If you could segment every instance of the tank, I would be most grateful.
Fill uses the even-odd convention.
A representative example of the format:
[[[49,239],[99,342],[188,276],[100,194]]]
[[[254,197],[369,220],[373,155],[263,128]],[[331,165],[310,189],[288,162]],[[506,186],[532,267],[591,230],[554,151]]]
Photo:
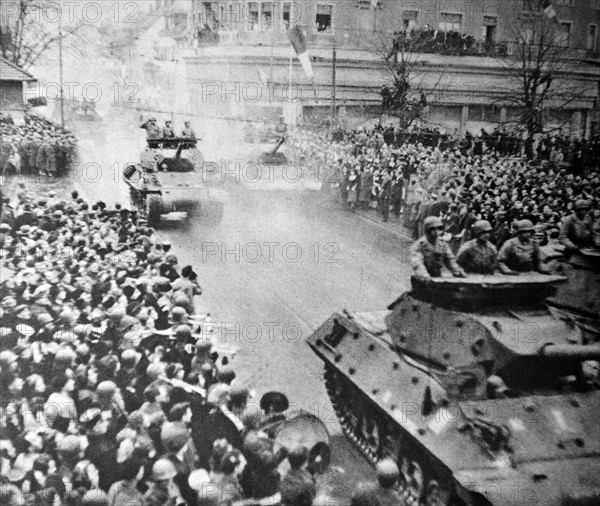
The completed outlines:
[[[259,163],[274,165],[283,165],[287,163],[287,157],[282,153],[278,151],[285,142],[285,137],[281,137],[278,141],[276,145],[271,151],[267,152],[261,154],[258,158]]]
[[[568,281],[558,289],[556,294],[549,298],[548,302],[556,316],[563,318],[570,318],[581,328],[585,338],[589,341],[600,341],[600,249],[581,249],[566,256],[560,253],[556,254],[546,252],[548,259],[547,263],[553,273],[566,276]]]
[[[211,175],[206,172],[203,158],[196,146],[198,139],[180,138],[170,139],[147,139],[147,146],[141,155],[140,164],[129,164],[123,171],[124,179],[130,189],[131,202],[139,211],[141,216],[146,219],[149,225],[156,228],[160,225],[161,219],[169,215],[184,218],[199,208],[203,210],[203,217],[220,220],[223,212],[222,203],[213,197],[214,191],[210,190]]]
[[[408,505],[489,506],[535,504],[547,506],[600,504],[600,392],[598,382],[599,343],[585,344],[580,328],[570,320],[553,317],[544,300],[556,293],[557,287],[566,282],[565,277],[530,274],[517,277],[498,276],[475,276],[464,279],[412,279],[412,290],[399,297],[386,310],[366,313],[335,312],[308,340],[308,344],[325,364],[325,385],[344,434],[372,464],[388,456],[396,460],[402,473],[398,489]]]

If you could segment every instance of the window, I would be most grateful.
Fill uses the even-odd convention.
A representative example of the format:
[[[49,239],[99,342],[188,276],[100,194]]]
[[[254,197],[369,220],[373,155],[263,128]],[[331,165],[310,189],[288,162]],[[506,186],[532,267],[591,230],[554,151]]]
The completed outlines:
[[[375,5],[374,0],[356,0],[356,7],[359,9],[363,10],[367,10],[373,8],[383,9],[383,0],[377,0],[377,2]]]
[[[317,32],[327,32],[332,30],[332,22],[333,6],[331,5],[317,4],[316,9],[315,23]]]
[[[523,0],[523,10],[526,11],[530,12],[534,11],[538,11],[541,7],[543,5],[541,0]]]
[[[598,28],[596,24],[589,24],[588,26],[587,49],[588,50],[592,51],[596,51],[597,49],[597,36]]]
[[[573,6],[574,4],[574,0],[552,0],[554,1],[556,5],[560,5]]]
[[[418,11],[414,10],[403,10],[403,26],[407,29],[411,30],[417,27],[418,23]]]
[[[259,4],[256,2],[251,2],[247,4],[247,9],[245,10],[246,22],[247,22],[246,26],[248,31],[253,31],[258,29],[259,15]]]
[[[261,2],[261,18],[262,28],[266,30],[270,29],[272,27],[273,13],[273,4],[270,2]]]
[[[283,26],[285,30],[289,29],[290,25],[291,12],[292,8],[292,4],[290,3],[284,3],[282,13]]]
[[[565,47],[566,48],[570,47],[571,43],[572,23],[570,22],[560,21],[560,28],[558,32],[557,37],[556,43],[561,47]]]
[[[462,14],[446,13],[441,13],[440,18],[439,27],[440,31],[449,32],[461,32]]]

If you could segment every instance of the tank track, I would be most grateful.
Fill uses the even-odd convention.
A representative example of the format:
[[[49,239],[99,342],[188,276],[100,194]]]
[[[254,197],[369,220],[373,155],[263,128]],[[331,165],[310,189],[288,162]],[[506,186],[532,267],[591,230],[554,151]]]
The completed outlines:
[[[431,496],[427,499],[422,497],[428,494],[415,492],[414,480],[418,478],[411,474],[410,467],[407,472],[400,463],[401,452],[398,443],[400,436],[396,427],[396,422],[381,412],[379,407],[365,399],[365,395],[350,381],[330,365],[326,365],[324,377],[326,389],[344,434],[373,466],[386,457],[397,461],[402,470],[398,490],[405,504],[412,506],[467,506],[463,501],[455,497],[448,497],[449,493],[437,497]]]

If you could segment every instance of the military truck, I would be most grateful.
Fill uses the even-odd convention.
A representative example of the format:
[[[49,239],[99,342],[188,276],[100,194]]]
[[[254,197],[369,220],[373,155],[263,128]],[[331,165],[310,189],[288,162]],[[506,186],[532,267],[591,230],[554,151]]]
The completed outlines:
[[[547,506],[600,504],[600,392],[598,378],[599,343],[586,343],[579,328],[572,321],[553,317],[544,301],[565,281],[565,277],[529,274],[516,277],[501,276],[475,276],[464,279],[412,279],[412,288],[383,311],[364,313],[339,312],[332,315],[308,340],[308,344],[325,364],[325,385],[344,434],[373,465],[383,458],[395,458],[402,473],[398,489],[408,505],[497,506],[536,504]]]
[[[185,138],[147,139],[147,146],[141,155],[140,164],[129,164],[123,171],[124,179],[130,189],[131,202],[152,227],[158,227],[163,216],[174,213],[179,213],[179,217],[185,217],[201,205],[207,207],[210,202],[213,214],[222,214],[222,205],[213,199],[209,186],[210,175],[204,171],[204,160],[197,146],[198,139]]]

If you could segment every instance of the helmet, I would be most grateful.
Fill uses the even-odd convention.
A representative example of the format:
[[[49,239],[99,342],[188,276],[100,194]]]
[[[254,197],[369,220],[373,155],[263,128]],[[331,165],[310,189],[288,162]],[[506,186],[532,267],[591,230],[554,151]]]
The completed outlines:
[[[173,478],[177,475],[177,471],[174,465],[170,460],[166,459],[158,459],[154,464],[152,470],[152,479],[158,481],[169,480]]]
[[[588,200],[582,199],[580,199],[575,202],[574,207],[575,210],[587,210],[591,209],[591,202]]]
[[[396,463],[391,459],[384,459],[377,464],[376,468],[376,472],[378,477],[399,478],[400,472],[398,467]]]
[[[473,236],[477,237],[481,234],[485,232],[490,232],[492,231],[492,227],[488,220],[478,220],[472,227],[472,232]]]
[[[113,382],[109,380],[100,382],[96,389],[96,393],[100,395],[106,396],[106,397],[114,395],[117,390],[117,385]]]
[[[424,221],[424,229],[426,232],[434,228],[443,228],[443,224],[441,220],[437,217],[429,216],[431,217],[427,217]]]
[[[175,453],[182,449],[189,439],[189,434],[185,427],[177,423],[168,423],[163,425],[161,432],[161,440],[166,450]]]
[[[524,232],[534,232],[535,230],[533,223],[529,220],[523,219],[525,220],[520,220],[516,222],[515,227],[514,227],[517,234]]]

